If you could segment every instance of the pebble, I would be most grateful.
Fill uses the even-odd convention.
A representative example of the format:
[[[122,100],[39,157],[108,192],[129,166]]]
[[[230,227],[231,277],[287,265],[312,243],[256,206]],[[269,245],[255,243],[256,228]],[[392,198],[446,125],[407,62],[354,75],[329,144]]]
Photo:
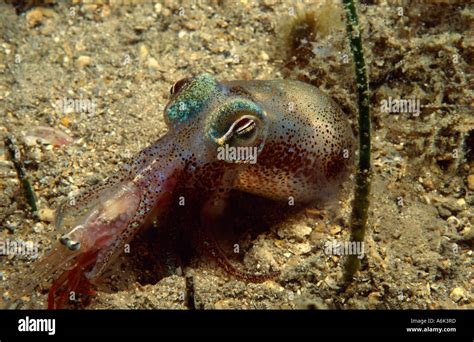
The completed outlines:
[[[264,61],[268,61],[270,58],[268,54],[266,52],[262,51],[260,54],[261,59]]]
[[[233,300],[229,299],[224,299],[214,303],[214,309],[219,310],[225,310],[232,309],[233,307]]]
[[[43,18],[43,15],[40,9],[36,8],[37,9],[30,10],[26,15],[26,20],[28,24],[29,27],[31,28],[35,27],[41,23]]]
[[[330,276],[326,276],[326,279],[325,277],[324,281],[329,288],[334,289],[338,289],[337,283],[335,279]]]
[[[8,178],[6,177],[12,176],[14,177],[16,173],[15,174],[14,167],[13,162],[12,162],[8,160],[0,160],[0,178],[3,177]]]
[[[307,242],[303,242],[305,243],[300,243],[294,244],[290,247],[292,252],[296,255],[300,255],[308,253],[311,251],[311,247],[309,243]]]
[[[76,66],[81,69],[86,67],[91,64],[92,60],[92,58],[88,56],[82,55],[83,56],[79,56],[76,61]]]
[[[97,7],[97,5],[93,4],[84,4],[82,7],[83,12],[92,12],[96,11]]]
[[[66,116],[67,117],[63,117],[60,119],[60,123],[65,127],[67,127],[71,124],[71,120],[70,118]]]
[[[162,10],[163,7],[161,3],[157,3],[156,5],[155,3],[154,10],[156,14],[160,14]]]
[[[432,190],[434,189],[434,185],[432,180],[429,178],[423,181],[423,186],[424,186],[426,190]]]
[[[40,220],[44,222],[53,222],[54,220],[55,215],[55,211],[51,209],[47,208],[42,208],[44,209],[40,209],[38,213]]]
[[[449,296],[453,301],[457,303],[461,300],[466,298],[465,290],[464,289],[460,287],[457,287],[453,289],[452,290],[449,295]]]
[[[465,202],[462,198],[461,200],[450,200],[446,202],[442,203],[442,206],[446,208],[452,212],[453,214],[456,213],[457,213],[463,210],[465,206]]]
[[[467,183],[468,189],[474,191],[474,174],[471,174],[467,176]]]
[[[312,228],[306,225],[298,225],[293,228],[294,233],[296,237],[301,238],[308,236],[312,231]]]
[[[332,227],[331,226],[330,232],[332,235],[336,235],[341,232],[342,228],[340,226],[336,225]]]
[[[379,302],[381,297],[381,296],[380,292],[371,292],[368,296],[369,305],[370,304],[375,304]]]
[[[147,58],[149,54],[148,47],[147,49],[146,45],[142,44],[139,48],[139,57],[140,61],[145,61]]]
[[[183,24],[183,26],[189,30],[194,31],[199,29],[200,25],[200,23],[196,21],[185,21]]]
[[[29,11],[26,15],[26,20],[29,27],[29,28],[33,28],[43,23],[44,18],[47,17],[53,17],[55,14],[54,10],[47,8],[38,7]]]
[[[153,69],[157,69],[159,68],[159,64],[157,60],[155,58],[151,57],[149,58],[148,59],[147,64],[148,68]]]
[[[299,225],[291,226],[285,226],[279,229],[278,229],[277,233],[280,238],[296,238],[300,240],[307,236],[312,232],[312,228],[307,226],[308,225],[301,224],[297,224]]]
[[[44,230],[44,225],[41,223],[36,223],[33,227],[33,231],[36,233],[42,233]]]
[[[30,152],[29,150],[28,157],[32,160],[33,160],[38,163],[41,162],[42,158],[42,153],[39,147],[38,146],[34,146],[31,150]]]
[[[441,218],[446,219],[452,215],[451,211],[444,207],[445,206],[440,205],[438,206],[437,207],[438,213]]]
[[[474,230],[470,227],[466,227],[460,232],[461,234],[461,241],[471,242],[474,241]],[[471,252],[473,251],[468,251]]]
[[[17,227],[13,224],[7,222],[5,225],[5,227],[9,232],[13,234],[14,233],[15,233]]]

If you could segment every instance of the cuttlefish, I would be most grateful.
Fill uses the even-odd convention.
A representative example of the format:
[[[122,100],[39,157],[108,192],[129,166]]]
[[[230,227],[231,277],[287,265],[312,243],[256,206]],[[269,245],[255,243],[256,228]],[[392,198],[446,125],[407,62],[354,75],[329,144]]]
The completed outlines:
[[[87,296],[93,294],[93,285],[142,228],[149,226],[152,221],[158,224],[171,214],[177,216],[185,215],[192,216],[204,239],[209,228],[221,223],[230,191],[241,191],[276,201],[290,201],[302,204],[322,200],[332,195],[347,177],[353,160],[354,138],[348,119],[335,102],[316,88],[308,84],[290,80],[219,81],[212,75],[205,73],[197,76],[183,79],[172,85],[170,99],[163,113],[169,131],[121,167],[120,171],[101,184],[65,201],[57,210],[55,225],[63,234],[48,254],[38,262],[31,277],[37,281],[47,278],[53,281],[48,296],[48,308],[61,308],[67,301],[71,291]],[[230,274],[252,281],[262,281],[278,273],[254,275],[239,270],[228,262],[220,248],[213,243],[206,243],[208,250]],[[32,289],[34,284],[22,287]]]

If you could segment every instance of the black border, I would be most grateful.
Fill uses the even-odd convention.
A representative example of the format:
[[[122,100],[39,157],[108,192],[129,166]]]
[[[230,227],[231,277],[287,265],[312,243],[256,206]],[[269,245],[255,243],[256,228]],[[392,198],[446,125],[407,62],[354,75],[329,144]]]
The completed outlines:
[[[365,310],[330,310],[286,311],[270,310],[266,311],[252,310],[245,311],[185,310],[89,310],[79,311],[60,310],[56,311],[36,310],[2,310],[0,314],[0,338],[2,342],[11,340],[6,336],[28,337],[41,336],[48,339],[66,336],[72,337],[83,336],[187,336],[222,335],[231,336],[266,335],[289,336],[401,336],[407,337],[449,340],[460,336],[471,337],[462,340],[474,341],[474,310],[439,310],[435,311],[419,310],[390,310],[385,311]],[[51,336],[44,332],[18,332],[18,320],[27,317],[34,318],[56,318],[56,334]],[[409,333],[406,328],[428,326],[410,322],[412,319],[451,319],[455,319],[457,323],[445,324],[437,323],[427,324],[431,327],[456,327],[456,332],[433,333],[435,332]]]

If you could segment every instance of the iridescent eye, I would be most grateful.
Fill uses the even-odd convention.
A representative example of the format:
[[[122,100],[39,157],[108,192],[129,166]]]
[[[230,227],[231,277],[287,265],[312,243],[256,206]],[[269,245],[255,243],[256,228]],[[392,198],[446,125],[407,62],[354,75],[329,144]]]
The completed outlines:
[[[242,116],[233,122],[230,126],[225,134],[221,137],[218,140],[220,144],[227,143],[238,146],[247,146],[253,144],[256,140],[258,136],[258,129],[261,125],[261,121],[256,117],[250,114],[241,112]]]
[[[181,90],[187,85],[189,84],[190,78],[183,78],[175,83],[170,89],[170,94],[173,95],[177,93]]]
[[[238,97],[234,97],[229,100],[219,104],[211,113],[206,123],[207,135],[214,141],[216,145],[221,147],[227,145],[237,147],[256,147],[261,150],[267,136],[268,128],[268,124],[267,115],[259,105],[252,100]]]
[[[254,131],[255,133],[256,125],[257,125],[254,119],[247,116],[244,116],[234,124],[233,129],[234,133],[243,139],[248,139],[252,138]]]

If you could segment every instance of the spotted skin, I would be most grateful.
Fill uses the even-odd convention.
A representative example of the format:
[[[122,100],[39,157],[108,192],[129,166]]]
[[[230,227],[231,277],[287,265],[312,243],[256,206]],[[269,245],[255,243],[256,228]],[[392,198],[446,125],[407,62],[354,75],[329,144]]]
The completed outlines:
[[[234,189],[281,201],[288,201],[291,197],[295,203],[305,203],[331,196],[348,174],[352,162],[353,148],[353,135],[346,117],[334,102],[314,87],[297,81],[280,80],[268,81],[237,81],[219,82],[212,75],[202,74],[195,77],[179,81],[172,89],[171,98],[164,111],[164,117],[169,130],[167,134],[143,150],[106,182],[64,203],[57,211],[56,226],[63,235],[62,240],[81,247],[72,250],[68,244],[57,244],[51,253],[40,262],[32,278],[46,278],[54,280],[49,296],[49,308],[58,308],[64,304],[65,292],[77,289],[79,283],[83,292],[88,293],[84,284],[93,284],[142,227],[147,226],[152,220],[160,222],[167,215],[194,215],[198,232],[205,248],[227,271],[238,277],[253,281],[263,281],[273,275],[254,275],[240,270],[229,262],[212,237],[211,230],[220,225],[228,195]],[[256,163],[251,163],[247,160],[220,160],[218,150],[225,147],[238,148],[243,147],[256,152]],[[183,197],[187,205],[177,205]]]
[[[240,190],[279,200],[287,200],[290,195],[302,202],[329,198],[346,177],[352,163],[354,140],[352,132],[345,115],[333,101],[317,89],[307,84],[296,81],[281,81],[235,81],[226,83],[228,87],[238,89],[241,94],[243,89],[255,102],[260,103],[269,116],[270,122],[267,140],[256,165],[249,165],[240,171],[235,187]]]

